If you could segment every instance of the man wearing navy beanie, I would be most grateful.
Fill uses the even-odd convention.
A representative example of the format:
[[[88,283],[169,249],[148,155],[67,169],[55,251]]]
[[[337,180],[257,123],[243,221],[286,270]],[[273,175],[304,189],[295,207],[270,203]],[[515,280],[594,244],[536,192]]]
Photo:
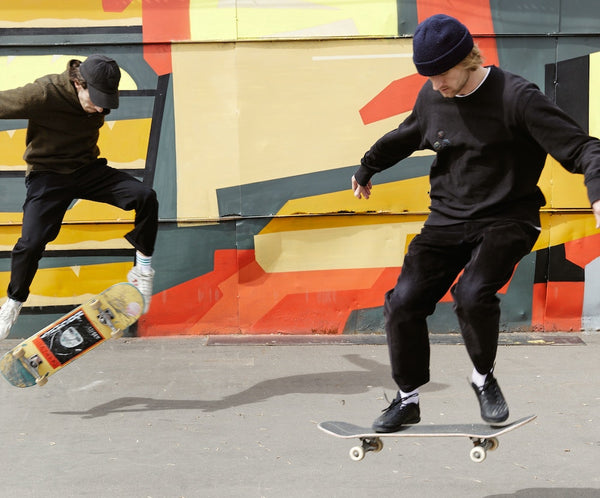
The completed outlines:
[[[430,212],[422,230],[410,243],[397,284],[385,294],[384,311],[392,375],[399,389],[396,398],[372,424],[376,432],[394,432],[403,425],[420,422],[419,387],[429,382],[430,348],[426,318],[434,312],[437,303],[450,288],[465,345],[473,365],[471,384],[479,403],[481,417],[490,424],[508,420],[509,410],[494,374],[499,332],[500,308],[497,292],[509,281],[518,262],[531,251],[541,231],[539,209],[546,201],[537,184],[548,154],[558,160],[569,172],[582,174],[596,223],[600,228],[600,141],[590,136],[531,82],[494,66],[484,66],[481,54],[466,26],[453,17],[437,14],[417,25],[413,40],[413,61],[418,72],[429,78],[420,91],[412,112],[399,127],[380,138],[364,156],[352,180],[352,190],[358,199],[371,197],[373,175],[394,165],[418,150],[432,150],[435,155],[430,171]]]

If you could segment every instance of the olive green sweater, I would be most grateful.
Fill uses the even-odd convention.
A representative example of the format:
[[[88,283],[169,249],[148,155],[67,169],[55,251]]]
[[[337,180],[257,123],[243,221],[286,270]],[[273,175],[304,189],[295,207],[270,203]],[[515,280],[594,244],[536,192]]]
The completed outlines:
[[[27,165],[27,174],[33,171],[50,171],[60,173],[70,173],[96,160],[100,152],[97,144],[100,129],[104,123],[104,115],[97,113],[92,114],[85,112],[80,103],[75,87],[69,79],[68,70],[63,73],[47,75],[19,88],[0,91],[0,119],[27,119],[26,149],[23,157]]]

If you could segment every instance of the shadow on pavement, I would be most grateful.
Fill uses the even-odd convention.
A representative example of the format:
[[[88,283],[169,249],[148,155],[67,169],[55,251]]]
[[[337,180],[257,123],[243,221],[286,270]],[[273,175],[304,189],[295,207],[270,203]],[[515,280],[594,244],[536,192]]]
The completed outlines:
[[[206,412],[213,412],[264,401],[270,398],[292,394],[318,394],[347,395],[364,393],[373,388],[396,389],[390,380],[383,384],[381,380],[390,378],[389,366],[354,354],[343,356],[352,364],[362,368],[362,370],[355,370],[320,373],[301,374],[262,381],[241,392],[230,395],[218,400],[180,400],[139,397],[123,397],[97,406],[85,411],[63,411],[50,413],[64,415],[80,415],[84,418],[94,418],[116,413],[167,410],[202,410]],[[430,383],[423,387],[423,392],[435,392],[447,388],[446,384]]]

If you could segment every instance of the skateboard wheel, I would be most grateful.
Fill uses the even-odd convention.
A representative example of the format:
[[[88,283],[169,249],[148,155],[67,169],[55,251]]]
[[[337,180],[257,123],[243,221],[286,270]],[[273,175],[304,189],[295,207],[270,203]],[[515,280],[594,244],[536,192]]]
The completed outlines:
[[[499,447],[499,443],[498,439],[494,437],[489,439],[489,445],[488,449],[489,451],[493,451],[497,449]]]
[[[44,376],[37,379],[36,378],[36,383],[38,386],[42,386],[46,384],[48,380],[48,376],[46,375],[44,375]]]
[[[359,446],[358,446],[351,448],[350,453],[349,451],[350,458],[354,461],[359,461],[363,459],[365,455],[365,452],[363,448]]]
[[[373,447],[372,451],[375,453],[380,452],[383,448],[383,442],[382,440],[377,438],[373,442]]]
[[[120,338],[123,336],[123,331],[121,330],[116,330],[111,334],[111,338],[115,339],[119,339]]]
[[[15,359],[19,359],[24,357],[25,355],[25,351],[23,347],[19,346],[12,352],[12,357]]]
[[[101,305],[100,301],[96,299],[95,299],[89,303],[91,308],[96,310],[100,309]]]
[[[471,449],[470,453],[470,457],[472,461],[476,463],[480,463],[484,461],[487,455],[486,456],[486,451],[483,447],[479,446],[476,446]]]

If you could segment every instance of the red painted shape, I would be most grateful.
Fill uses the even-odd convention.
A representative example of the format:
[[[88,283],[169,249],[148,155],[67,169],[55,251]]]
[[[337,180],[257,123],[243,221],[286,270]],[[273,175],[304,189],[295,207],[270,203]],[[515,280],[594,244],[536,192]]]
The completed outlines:
[[[144,44],[144,59],[153,69],[158,76],[172,73],[172,69],[171,48],[170,44]]]
[[[190,0],[171,0],[167,1],[147,0],[142,0],[142,21],[144,58],[158,75],[172,74],[171,41],[187,40],[191,39],[190,16]],[[131,4],[133,0],[102,0],[102,7],[105,12],[122,12]]]
[[[546,302],[544,322],[544,331],[581,331],[581,322],[585,282],[559,282],[549,281],[547,285]]]
[[[363,122],[365,125],[397,115],[411,110],[416,100],[419,91],[426,79],[417,73],[403,78],[393,81],[359,111]]]
[[[425,78],[416,73],[392,82],[363,107],[359,111],[364,124],[368,124],[406,112],[412,109],[421,86],[425,83]],[[418,21],[420,22],[432,15],[442,13],[455,17],[465,24],[473,34],[494,35],[494,29],[489,0],[467,0],[461,1],[439,0],[417,0]],[[484,57],[484,64],[489,65],[499,65],[497,49],[495,38],[491,37],[477,37],[476,41]]]
[[[444,295],[440,301],[441,302],[452,302],[453,300],[450,290],[448,290],[445,295]],[[511,279],[512,281],[512,275],[511,278],[498,292],[498,294],[506,294],[510,285]],[[452,285],[456,284],[457,282],[461,277],[463,273],[463,271],[461,271],[458,276],[455,280]],[[514,276],[514,271],[513,274]]]
[[[583,268],[592,261],[600,256],[600,234],[595,234],[590,236],[564,243],[566,259]]]
[[[238,251],[232,249],[215,251],[214,256],[214,269],[209,273],[154,295],[149,312],[140,318],[138,325],[138,335],[142,336],[163,335],[173,335],[189,333],[188,328],[192,327],[212,308],[223,299],[224,295],[221,284],[233,275],[237,275],[238,269],[248,263],[248,252],[253,262],[253,251]],[[231,327],[237,330],[237,302],[227,312],[219,326],[231,333]]]
[[[156,294],[153,298],[149,313],[143,316],[138,323],[138,336],[193,334],[270,333],[281,331],[288,333],[341,333],[352,310],[379,306],[383,304],[383,294],[396,283],[399,268],[350,269],[281,273],[266,273],[254,259],[254,251],[223,250],[215,252],[214,270],[202,276]]]
[[[170,45],[171,41],[189,40],[191,36],[190,19],[190,0],[171,0],[167,1],[142,0],[142,17],[144,52],[144,58],[158,75],[168,74],[172,72],[172,65]]]
[[[399,268],[374,269],[338,270],[307,272],[313,278],[312,291],[302,292],[298,289],[287,294],[270,308],[267,313],[252,322],[246,322],[242,320],[243,332],[255,334],[282,332],[289,334],[342,334],[352,311],[382,306],[385,292],[394,286],[399,272]],[[354,288],[362,282],[373,282],[368,287]],[[348,289],[338,289],[346,283]],[[286,279],[292,281],[292,277],[288,274]]]
[[[142,0],[143,23],[144,43],[162,43],[180,40],[189,40],[191,35],[190,26],[190,0],[170,0],[166,1],[148,0]]]
[[[417,8],[418,20],[420,22],[433,15],[438,14],[445,14],[456,18],[466,25],[469,30],[472,34],[495,35],[490,4],[490,0],[465,0],[461,1],[445,0],[417,0],[416,4]],[[485,63],[499,65],[495,38],[478,38],[476,41],[480,48],[485,58]]]
[[[105,12],[123,12],[134,0],[102,0],[102,7]]]
[[[544,325],[546,310],[547,283],[543,282],[544,283],[537,283],[533,285],[532,306],[532,315],[531,322],[532,330],[544,331]]]

